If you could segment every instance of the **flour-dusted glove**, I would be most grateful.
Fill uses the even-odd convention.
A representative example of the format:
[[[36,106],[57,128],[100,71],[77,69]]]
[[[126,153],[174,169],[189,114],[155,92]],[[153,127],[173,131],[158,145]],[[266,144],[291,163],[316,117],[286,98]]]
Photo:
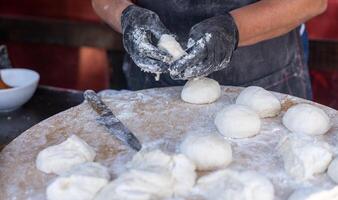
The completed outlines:
[[[167,29],[160,20],[159,16],[155,13],[149,10],[133,5],[131,5],[124,10],[122,14],[121,20],[123,37],[123,43],[126,50],[130,55],[136,65],[140,67],[143,71],[155,73],[162,73],[168,71],[168,63],[172,60],[171,56],[167,53],[161,50],[157,47],[157,43],[160,38],[163,34],[170,34]]]
[[[190,31],[189,36],[187,55],[176,61],[169,67],[173,79],[188,79],[202,76],[206,76],[216,71],[226,68],[229,64],[234,51],[237,47],[238,41],[238,30],[233,18],[230,14],[226,14],[222,15],[219,15],[205,20],[193,26]]]

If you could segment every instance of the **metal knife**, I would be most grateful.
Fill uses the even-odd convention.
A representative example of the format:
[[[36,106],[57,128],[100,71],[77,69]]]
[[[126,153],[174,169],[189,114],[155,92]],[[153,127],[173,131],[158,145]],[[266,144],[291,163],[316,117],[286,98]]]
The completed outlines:
[[[142,147],[141,143],[139,141],[133,133],[125,126],[116,117],[113,113],[97,94],[94,91],[90,90],[86,90],[84,93],[84,97],[94,110],[98,113],[99,117],[98,122],[106,127],[109,133],[116,137],[119,140],[133,149],[137,151],[139,151]]]

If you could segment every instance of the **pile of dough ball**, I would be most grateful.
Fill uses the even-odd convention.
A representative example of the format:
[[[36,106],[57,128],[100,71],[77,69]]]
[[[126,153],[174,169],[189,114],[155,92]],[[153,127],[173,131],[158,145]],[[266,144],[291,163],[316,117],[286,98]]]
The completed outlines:
[[[281,104],[278,98],[276,97],[270,92],[260,87],[255,86],[251,86],[244,89],[238,96],[236,100],[236,104],[226,106],[220,111],[216,115],[214,122],[218,130],[222,135],[226,137],[238,139],[252,137],[260,133],[261,125],[261,118],[274,117],[280,113],[281,109]]]
[[[135,154],[131,160],[125,165],[126,170],[111,181],[107,168],[98,163],[93,162],[96,154],[93,148],[80,138],[73,135],[61,144],[48,147],[39,153],[36,160],[36,167],[46,173],[53,173],[59,175],[47,188],[46,195],[48,200],[147,200],[181,198],[196,196],[206,200],[238,199],[245,200],[274,200],[274,188],[270,180],[254,171],[237,171],[228,169],[234,159],[231,144],[227,138],[239,139],[253,137],[260,133],[263,118],[279,116],[281,109],[281,104],[278,98],[272,93],[260,87],[252,86],[244,89],[238,96],[234,104],[226,106],[215,115],[214,123],[219,133],[200,133],[195,131],[188,133],[178,147],[179,152],[175,154],[169,154],[159,150],[151,150],[143,149]],[[330,145],[313,136],[326,134],[331,126],[329,118],[325,112],[318,107],[308,104],[298,104],[288,109],[282,119],[282,124],[291,131],[280,143],[277,148],[280,156],[283,161],[285,170],[288,175],[298,181],[306,181],[326,172],[333,182],[338,183],[338,158],[334,158]],[[182,90],[181,97],[183,101],[193,104],[209,104],[218,100],[221,95],[220,85],[214,80],[207,78],[199,78],[188,81]],[[295,191],[287,200],[315,200],[319,199],[332,200],[338,199],[337,187],[331,190],[322,190],[309,188]],[[177,50],[179,44],[170,36],[163,36],[158,45],[169,52],[176,59],[183,55],[183,50]],[[207,175],[199,177],[197,171],[208,171]]]

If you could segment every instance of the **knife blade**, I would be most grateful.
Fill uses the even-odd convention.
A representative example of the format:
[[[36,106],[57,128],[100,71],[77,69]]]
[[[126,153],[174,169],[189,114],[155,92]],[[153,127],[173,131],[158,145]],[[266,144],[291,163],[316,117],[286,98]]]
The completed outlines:
[[[109,133],[116,137],[119,140],[126,145],[137,151],[139,151],[142,147],[141,143],[140,142],[132,132],[125,126],[122,123],[113,113],[97,94],[94,91],[90,90],[86,90],[84,93],[84,97],[90,105],[96,112],[100,117],[99,118],[99,123],[105,126]]]

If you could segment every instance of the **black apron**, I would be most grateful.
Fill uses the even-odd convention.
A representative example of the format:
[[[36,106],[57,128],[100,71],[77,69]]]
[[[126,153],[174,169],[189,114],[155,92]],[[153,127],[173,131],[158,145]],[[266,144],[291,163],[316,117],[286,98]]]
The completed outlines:
[[[296,29],[280,37],[249,46],[238,48],[234,53],[230,66],[220,71],[214,72],[208,76],[218,81],[221,85],[242,86],[247,86],[254,85],[263,87],[270,90],[288,94],[308,99],[312,99],[311,87],[308,68],[304,60],[303,50],[298,29]],[[159,15],[162,21],[171,32],[177,35],[181,44],[186,44],[189,31],[192,26],[201,21],[216,15],[256,2],[255,0],[138,0],[137,3],[140,7],[143,7],[153,11]],[[160,87],[183,85],[186,81],[178,81],[172,80],[168,74],[162,74],[160,81],[155,81],[153,74],[143,72],[136,66],[128,55],[126,55],[123,67],[129,89],[133,90],[137,90],[149,88]]]

